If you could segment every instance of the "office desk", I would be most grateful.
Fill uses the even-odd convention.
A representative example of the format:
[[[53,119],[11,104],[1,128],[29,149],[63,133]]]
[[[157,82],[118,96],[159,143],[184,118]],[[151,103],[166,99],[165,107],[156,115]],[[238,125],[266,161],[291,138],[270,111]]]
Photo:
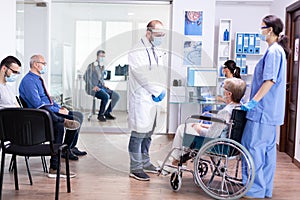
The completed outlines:
[[[179,124],[183,123],[182,122],[181,118],[182,114],[182,105],[187,104],[195,104],[200,106],[200,113],[202,113],[204,106],[212,105],[214,107],[211,109],[216,110],[216,105],[226,105],[222,102],[216,101],[201,101],[196,98],[189,99],[191,98],[184,96],[180,96],[172,97],[171,95],[169,103],[172,104],[177,105],[178,107],[178,117],[177,119]],[[192,114],[197,114],[196,112]]]

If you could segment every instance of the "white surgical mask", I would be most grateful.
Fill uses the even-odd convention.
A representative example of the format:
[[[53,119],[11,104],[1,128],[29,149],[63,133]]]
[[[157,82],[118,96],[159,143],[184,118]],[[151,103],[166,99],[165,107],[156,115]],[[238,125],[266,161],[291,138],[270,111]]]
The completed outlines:
[[[260,35],[259,34],[260,38],[261,41],[266,41],[266,39],[267,35],[263,35],[262,32],[264,30],[260,29],[259,31]]]
[[[40,74],[44,74],[47,73],[47,67],[48,66],[44,65],[42,66],[42,70],[40,70]]]
[[[99,65],[103,65],[105,60],[104,57],[99,57],[98,59]]]
[[[160,46],[163,41],[163,37],[157,37],[153,36],[153,39],[152,44],[155,46]]]
[[[18,77],[18,74],[13,74],[13,73],[8,77],[7,75],[5,78],[6,82],[15,82]]]

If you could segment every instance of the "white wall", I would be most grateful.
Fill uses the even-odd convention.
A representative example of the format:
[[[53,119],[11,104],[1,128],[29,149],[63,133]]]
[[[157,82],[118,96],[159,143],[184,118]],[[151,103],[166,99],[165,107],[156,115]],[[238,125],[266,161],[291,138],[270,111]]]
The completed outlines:
[[[0,57],[1,61],[5,56],[11,55],[15,55],[16,51],[16,0],[1,0],[0,13],[0,19],[1,33],[0,42],[1,46],[0,51]]]
[[[175,0],[173,2],[172,25],[172,47],[171,51],[172,55],[171,62],[170,82],[171,86],[174,79],[182,79],[182,85],[186,85],[187,67],[183,65],[183,49],[184,41],[202,41],[202,57],[201,66],[197,67],[214,67],[213,62],[214,40],[211,38],[214,34],[214,26],[215,18],[214,20],[215,10],[215,0]],[[189,115],[198,111],[200,105],[194,104],[185,104],[181,105],[181,112],[178,109],[179,106],[176,104],[171,104],[169,110],[169,132],[174,133],[179,123]],[[203,31],[202,36],[184,36],[184,29],[185,11],[203,11]],[[182,113],[181,119],[178,119],[178,113]],[[170,93],[173,94],[172,86]],[[186,88],[182,88],[183,93]],[[184,96],[185,94],[181,94]]]

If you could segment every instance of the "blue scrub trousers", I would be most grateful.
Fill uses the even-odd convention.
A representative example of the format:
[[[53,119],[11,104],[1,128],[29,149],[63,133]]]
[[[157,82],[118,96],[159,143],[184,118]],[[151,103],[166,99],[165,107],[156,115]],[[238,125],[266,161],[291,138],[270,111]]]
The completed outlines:
[[[263,124],[249,120],[247,120],[243,134],[241,143],[249,152],[252,156],[254,161],[255,173],[255,177],[254,182],[252,186],[245,196],[248,196],[259,198],[272,197],[273,185],[276,166],[276,125],[271,125]],[[247,173],[243,170],[243,182],[247,181]],[[245,163],[242,164],[245,165]]]

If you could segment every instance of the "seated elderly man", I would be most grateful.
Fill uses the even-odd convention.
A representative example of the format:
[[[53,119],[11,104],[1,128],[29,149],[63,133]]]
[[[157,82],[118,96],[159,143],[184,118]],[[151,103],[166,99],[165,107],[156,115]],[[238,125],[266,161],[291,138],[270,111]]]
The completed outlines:
[[[23,78],[20,84],[19,89],[19,93],[21,98],[25,101],[29,108],[43,108],[48,110],[53,115],[52,119],[56,118],[62,121],[66,119],[79,121],[79,127],[72,129],[67,129],[65,135],[65,142],[70,147],[71,151],[69,158],[71,160],[78,160],[78,156],[86,155],[87,153],[85,151],[81,151],[76,147],[79,135],[80,127],[83,121],[83,113],[75,111],[70,111],[65,108],[60,106],[52,99],[48,93],[41,75],[46,73],[47,71],[46,63],[44,57],[41,55],[33,55],[30,60],[30,70]],[[54,172],[54,169],[49,171]],[[62,156],[65,157],[65,155]]]
[[[241,105],[240,102],[245,92],[246,88],[246,84],[243,80],[236,78],[229,78],[225,79],[223,87],[224,89],[224,98],[226,106],[217,113],[215,117],[225,119],[228,123],[231,117],[232,110],[236,107]],[[227,129],[226,125],[215,122],[210,123],[212,124],[194,123],[190,123],[186,125],[186,133],[194,135],[199,135],[212,138],[219,137],[226,137],[221,135],[224,129]],[[184,129],[184,124],[181,124],[177,129],[173,143],[171,148],[181,148],[183,139]],[[181,154],[181,151],[176,149],[172,152],[171,157],[173,158],[172,165],[177,166],[179,162]]]

